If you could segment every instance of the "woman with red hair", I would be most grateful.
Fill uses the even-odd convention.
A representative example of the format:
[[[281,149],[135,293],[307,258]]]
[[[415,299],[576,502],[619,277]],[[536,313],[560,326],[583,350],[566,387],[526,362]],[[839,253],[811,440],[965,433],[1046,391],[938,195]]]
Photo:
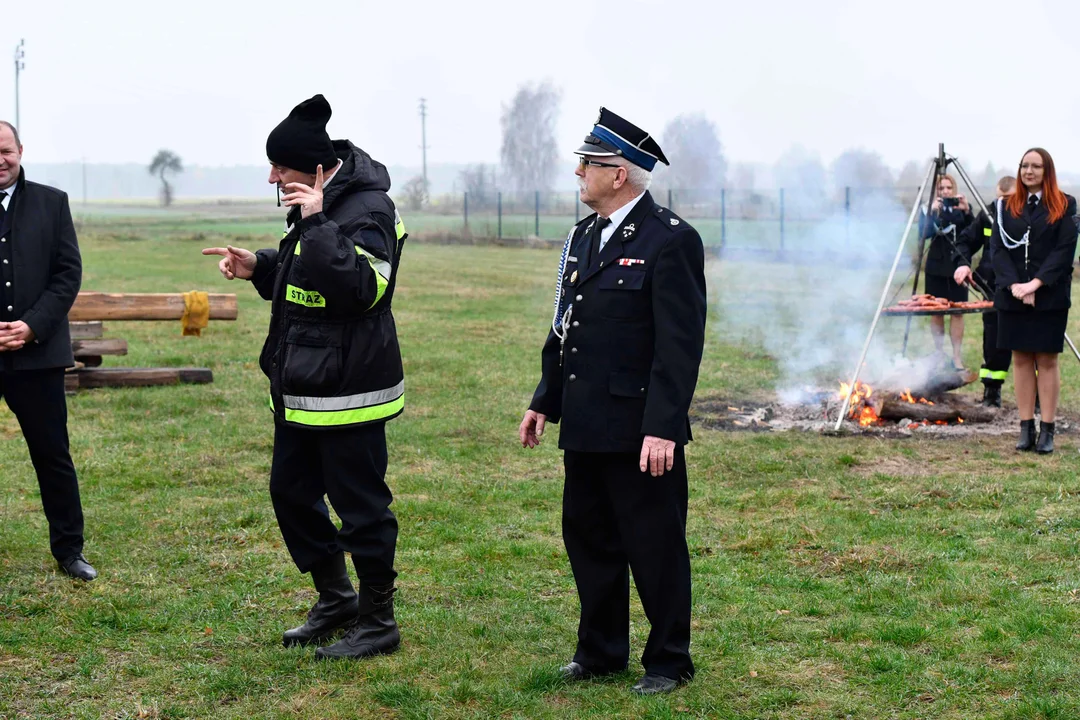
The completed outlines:
[[[1046,150],[1034,147],[1023,155],[1018,172],[1016,188],[1012,194],[997,200],[997,218],[991,237],[992,261],[996,277],[995,307],[999,315],[998,347],[1013,352],[1015,396],[1021,420],[1021,435],[1017,450],[1051,453],[1054,448],[1054,424],[1060,389],[1058,359],[1063,347],[1070,304],[1072,267],[1077,245],[1076,200],[1059,189],[1052,159]],[[1034,418],[1036,391],[1041,405],[1040,432],[1036,440]]]

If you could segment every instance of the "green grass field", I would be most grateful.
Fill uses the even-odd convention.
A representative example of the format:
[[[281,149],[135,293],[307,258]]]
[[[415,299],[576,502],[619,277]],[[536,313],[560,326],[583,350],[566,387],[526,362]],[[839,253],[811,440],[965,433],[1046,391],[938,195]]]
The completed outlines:
[[[390,482],[400,525],[398,616],[405,644],[399,654],[358,663],[317,663],[310,649],[283,649],[279,633],[299,622],[316,596],[307,579],[296,572],[280,539],[267,491],[272,436],[265,381],[256,365],[269,310],[244,283],[226,283],[198,249],[234,235],[218,226],[106,225],[83,225],[84,289],[108,291],[236,291],[241,305],[237,323],[215,322],[202,338],[181,338],[179,323],[109,323],[107,335],[127,338],[132,354],[105,364],[208,366],[216,374],[213,385],[81,392],[69,400],[71,436],[87,520],[87,554],[103,575],[84,585],[57,574],[34,477],[15,418],[0,408],[0,718],[684,718],[779,719],[982,718],[1063,720],[1080,717],[1080,488],[1076,435],[1065,434],[1051,458],[1014,454],[1011,437],[971,439],[828,437],[802,433],[736,434],[699,430],[687,454],[692,478],[688,538],[693,564],[695,682],[670,696],[641,700],[628,692],[640,668],[606,681],[565,686],[555,670],[573,654],[577,612],[574,584],[560,539],[561,463],[553,431],[538,451],[521,450],[515,430],[537,379],[539,352],[549,317],[555,250],[407,245],[395,305],[408,383],[406,414],[389,424]],[[727,338],[724,318],[712,316],[698,398],[768,398],[777,372],[776,358]],[[710,268],[712,287],[736,287],[748,274],[782,270],[723,264]],[[1065,413],[1080,409],[1080,365],[1063,357]],[[632,654],[640,654],[648,627],[634,599]],[[281,229],[278,223],[264,235],[253,224],[247,246],[270,245]],[[979,327],[971,323],[968,361],[977,365]]]

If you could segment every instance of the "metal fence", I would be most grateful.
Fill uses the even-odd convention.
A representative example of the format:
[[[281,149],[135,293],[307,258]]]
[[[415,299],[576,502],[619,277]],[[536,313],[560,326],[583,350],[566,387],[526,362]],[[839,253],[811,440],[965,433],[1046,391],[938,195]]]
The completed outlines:
[[[780,188],[773,190],[721,189],[715,192],[653,188],[654,199],[694,225],[707,245],[724,248],[773,251],[826,250],[861,242],[867,233],[888,234],[894,242],[904,223],[919,188],[863,188],[846,187],[835,189]],[[493,192],[483,195],[459,193],[434,196],[417,209],[399,201],[409,232],[421,236],[468,237],[502,240],[534,238],[561,241],[573,225],[592,211],[579,201],[577,192]],[[992,189],[979,189],[985,199],[994,197]],[[979,210],[972,198],[973,212]]]

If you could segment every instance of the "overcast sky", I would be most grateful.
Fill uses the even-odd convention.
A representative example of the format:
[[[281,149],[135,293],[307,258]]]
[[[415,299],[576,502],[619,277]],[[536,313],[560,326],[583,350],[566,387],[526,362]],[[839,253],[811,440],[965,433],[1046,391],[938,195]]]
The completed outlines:
[[[568,156],[591,127],[601,103],[660,137],[666,122],[681,112],[702,112],[715,122],[730,161],[772,162],[794,143],[812,149],[827,163],[847,147],[875,149],[894,167],[931,156],[940,140],[977,172],[989,161],[1011,167],[1032,144],[1049,148],[1061,169],[1080,170],[1079,3],[1075,0],[958,0],[818,0],[701,0],[589,0],[414,2],[189,0],[184,2],[5,1],[0,32],[0,116],[14,121],[13,50],[20,37],[26,39],[26,68],[21,77],[21,122],[27,162],[147,162],[158,148],[169,147],[191,165],[263,164],[265,135],[299,101],[321,91],[335,109],[328,129],[333,137],[348,137],[387,164],[420,164],[419,97],[428,98],[428,162],[496,162],[500,144],[499,111],[521,83],[549,79],[564,92],[557,135]]]

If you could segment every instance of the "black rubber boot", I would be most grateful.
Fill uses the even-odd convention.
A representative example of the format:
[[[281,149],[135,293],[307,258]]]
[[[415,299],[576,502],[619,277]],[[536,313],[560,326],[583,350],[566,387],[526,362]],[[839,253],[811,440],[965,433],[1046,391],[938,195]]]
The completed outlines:
[[[394,613],[393,596],[396,588],[391,584],[386,586],[376,587],[362,586],[360,596],[360,614],[339,641],[329,646],[318,648],[315,654],[319,659],[342,658],[358,659],[395,652],[400,645],[400,636]]]
[[[357,617],[359,610],[358,597],[349,577],[343,552],[330,558],[313,568],[311,573],[314,584],[319,593],[319,599],[309,612],[306,622],[301,626],[286,631],[283,635],[283,645],[288,646],[319,644],[332,636],[334,632],[350,623]]]
[[[1041,422],[1038,440],[1035,448],[1037,453],[1042,454],[1051,454],[1054,450],[1054,445],[1055,423],[1051,422]]]
[[[1036,442],[1035,422],[1033,418],[1032,420],[1020,420],[1021,431],[1020,438],[1016,446],[1016,450],[1021,451],[1030,451],[1035,448]]]
[[[981,404],[987,407],[1000,408],[1002,407],[1001,385],[984,385],[984,395]]]

